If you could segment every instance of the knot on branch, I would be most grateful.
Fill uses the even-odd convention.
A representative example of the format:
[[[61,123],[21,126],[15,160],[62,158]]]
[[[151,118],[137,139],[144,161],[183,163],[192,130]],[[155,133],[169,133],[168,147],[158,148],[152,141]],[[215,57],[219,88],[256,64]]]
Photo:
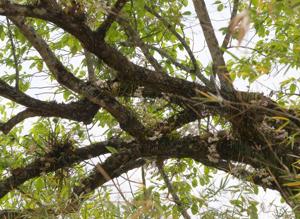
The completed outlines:
[[[95,104],[92,103],[86,99],[83,99],[78,102],[74,103],[74,109],[73,113],[78,120],[83,122],[86,124],[87,124],[91,123],[94,117],[98,111],[99,110],[99,106]]]

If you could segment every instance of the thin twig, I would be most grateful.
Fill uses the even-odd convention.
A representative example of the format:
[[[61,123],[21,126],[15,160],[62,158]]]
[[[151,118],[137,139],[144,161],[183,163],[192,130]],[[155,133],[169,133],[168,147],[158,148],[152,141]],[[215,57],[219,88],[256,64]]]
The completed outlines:
[[[182,215],[185,219],[189,219],[191,218],[187,212],[185,207],[176,193],[176,192],[173,186],[168,177],[163,168],[163,161],[157,161],[157,164],[156,162],[159,171],[168,189],[168,190],[172,196],[175,203],[178,207],[178,208]]]
[[[225,49],[227,49],[231,35],[231,32],[228,30],[225,36],[221,47],[223,48],[221,52],[224,53]],[[238,8],[239,2],[239,0],[234,0],[232,14],[231,12],[231,17],[230,21],[231,20],[236,16]]]
[[[205,85],[209,86],[210,84],[209,80],[203,76],[200,72],[200,68],[194,55],[190,47],[184,38],[178,33],[177,32],[173,26],[165,19],[155,11],[149,7],[147,6],[145,6],[145,10],[146,10],[153,15],[164,24],[164,25],[180,42],[188,54],[190,58],[194,68],[194,73]]]
[[[95,82],[96,80],[95,72],[94,67],[94,59],[93,55],[84,48],[84,55],[86,60],[86,64],[88,73],[88,80],[91,82]]]
[[[19,67],[18,69],[19,64],[18,57],[17,57],[15,44],[13,39],[13,35],[11,29],[11,25],[9,19],[6,17],[7,26],[8,30],[8,37],[10,41],[12,54],[13,55],[13,59],[15,68],[15,88],[18,92],[19,88]]]
[[[157,72],[163,72],[163,68],[162,67],[156,59],[151,54],[149,50],[149,47],[144,43],[140,37],[138,32],[132,28],[128,21],[124,19],[117,19],[118,23],[122,25],[123,27],[123,28],[131,41],[137,46],[141,49],[144,55],[149,62],[154,68]]]

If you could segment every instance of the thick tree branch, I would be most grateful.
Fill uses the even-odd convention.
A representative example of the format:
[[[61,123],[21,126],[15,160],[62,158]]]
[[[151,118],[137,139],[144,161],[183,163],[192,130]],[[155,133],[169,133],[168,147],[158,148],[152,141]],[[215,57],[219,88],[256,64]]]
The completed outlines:
[[[119,168],[124,164],[130,160],[135,160],[141,157],[156,157],[160,159],[179,158],[191,158],[204,164],[210,166],[223,170],[229,170],[230,168],[225,166],[231,161],[236,162],[241,162],[252,166],[258,168],[262,166],[262,164],[258,163],[255,157],[260,157],[259,153],[247,145],[241,145],[241,142],[237,140],[231,139],[228,135],[220,134],[215,140],[211,140],[212,138],[216,138],[211,135],[199,136],[189,136],[176,140],[168,138],[161,138],[152,142],[148,142],[149,146],[141,145],[132,146],[132,149],[126,149],[109,157],[105,162],[96,166],[89,176],[81,181],[79,186],[75,187],[74,190],[73,201],[77,197],[84,197],[84,196],[113,178],[120,176],[113,174],[115,169]],[[274,186],[266,184],[265,187],[274,189]],[[212,153],[212,147],[216,148],[213,155]],[[212,156],[216,156],[214,160]]]
[[[32,218],[32,216],[37,215],[35,216],[40,216],[40,209],[29,209],[19,210],[11,209],[7,209],[5,210],[0,210],[0,216],[11,218]],[[130,170],[140,167],[146,163],[147,162],[143,159],[139,159],[135,160],[132,160],[128,162],[121,167],[115,170],[114,169],[113,175],[119,176],[129,171]],[[75,197],[68,205],[64,211],[65,214],[73,212],[78,211],[79,207],[80,207],[79,203],[81,198],[83,197]],[[58,215],[58,212],[53,211],[53,209],[46,209],[46,207],[42,210],[42,214],[46,212],[48,216],[51,215]]]
[[[230,76],[226,68],[226,65],[223,56],[223,54],[219,46],[219,44],[215,34],[204,0],[193,0],[195,10],[199,20],[209,49],[213,62],[213,63],[216,68],[214,73],[217,74],[221,84],[221,89],[225,90],[223,91],[233,92],[234,90]]]
[[[4,123],[0,123],[0,129],[4,134],[8,134],[12,128],[18,124],[19,123],[28,118],[34,117],[37,116],[48,116],[49,112],[48,114],[46,113],[41,112],[32,110],[33,109],[27,109],[19,113],[15,116],[14,116],[6,122]]]
[[[86,83],[77,78],[65,68],[55,55],[50,49],[46,43],[41,37],[37,35],[33,29],[25,24],[24,18],[18,17],[9,17],[19,28],[24,35],[31,43],[40,54],[50,70],[53,74],[58,82],[70,89],[78,93],[83,95],[87,98],[92,102],[102,107],[112,114],[116,118],[120,124],[121,128],[128,132],[133,136],[141,140],[145,139],[149,131],[146,131],[145,127],[140,123],[132,112],[117,101],[109,92],[102,89],[101,90],[92,84]]]
[[[70,166],[75,163],[106,153],[110,153],[104,146],[111,146],[117,149],[123,147],[127,148],[138,147],[122,141],[117,139],[111,139],[113,140],[98,143],[82,148],[77,149],[70,154],[65,154],[63,157],[59,154],[50,153],[45,155],[43,158],[38,159],[24,168],[20,168],[15,172],[23,174],[19,175],[14,175],[4,181],[0,182],[0,197],[7,193],[11,189],[15,188],[27,180],[40,175],[41,172],[46,172],[46,173],[57,170],[57,169]],[[177,127],[179,127],[186,123],[196,119],[194,113],[188,110],[169,118],[167,123],[162,123],[162,125],[158,125],[154,132],[160,132],[160,134],[164,134],[168,133]],[[26,110],[20,113],[20,117],[29,115],[34,116],[36,112],[26,111]],[[51,165],[46,164],[49,160]]]
[[[13,90],[5,83],[0,81],[0,95],[29,108],[9,120],[6,124],[2,124],[3,130],[7,130],[14,124],[26,118],[37,115],[46,116],[58,115],[64,118],[74,118],[81,109],[78,105],[86,101],[92,109],[92,114],[102,107],[115,117],[123,129],[137,139],[128,144],[130,148],[126,147],[113,154],[105,161],[97,166],[88,177],[81,180],[80,185],[74,188],[73,204],[76,210],[76,197],[82,197],[111,179],[139,165],[142,158],[191,158],[205,165],[210,166],[230,172],[228,165],[232,162],[247,164],[256,169],[268,167],[270,175],[278,181],[265,187],[279,189],[284,182],[283,176],[285,169],[289,174],[296,159],[288,154],[299,155],[299,146],[297,141],[292,149],[284,143],[276,131],[279,125],[275,122],[268,126],[268,117],[281,116],[289,119],[289,124],[283,127],[288,134],[293,134],[300,126],[300,122],[297,112],[280,107],[270,99],[260,94],[235,91],[228,74],[222,52],[218,44],[205,4],[204,0],[194,0],[195,9],[201,24],[213,61],[213,70],[218,76],[221,83],[221,91],[212,89],[209,83],[204,82],[207,87],[178,78],[171,77],[167,74],[162,74],[158,68],[154,71],[135,64],[112,45],[106,43],[104,38],[99,37],[99,33],[93,32],[85,23],[81,16],[54,9],[48,1],[44,1],[40,4],[28,6],[8,3],[8,1],[0,0],[0,13],[9,17],[19,28],[24,35],[37,50],[59,83],[65,87],[88,99],[77,103],[63,104],[52,103],[36,100],[23,93]],[[98,87],[92,83],[87,83],[74,76],[57,58],[43,39],[35,33],[33,29],[25,24],[23,17],[14,17],[19,15],[43,19],[52,22],[77,38],[86,50],[94,54],[109,67],[118,73],[113,83],[120,83],[120,86],[133,86],[115,92],[108,87]],[[171,103],[181,106],[184,110],[179,114],[155,126],[153,130],[148,130],[137,118],[133,112],[118,102],[115,97],[120,95],[134,96],[133,91],[143,88],[143,93],[151,98],[162,97]],[[167,133],[191,121],[215,113],[225,119],[231,127],[234,136],[228,135],[187,136],[178,138]],[[45,167],[44,171],[51,171],[79,162],[81,158],[65,158],[68,162],[62,161],[54,155],[46,154],[46,162],[50,163],[50,167],[38,159],[28,166],[13,170],[12,175],[0,183],[0,189],[4,194],[31,178],[38,176],[42,170],[38,167]],[[186,49],[193,65],[197,65],[197,61],[188,45],[182,37],[176,33],[175,28],[159,15],[157,17],[178,39],[182,44],[186,43]],[[104,23],[104,36],[112,23],[118,18],[116,14],[110,14],[108,19]],[[256,183],[264,186],[263,179],[251,178]],[[86,115],[89,122],[94,116]],[[74,153],[69,151],[64,151],[69,155]],[[204,81],[208,80],[202,75]]]
[[[81,100],[77,102],[73,102],[68,104],[61,104],[54,102],[49,102],[36,99],[29,96],[21,91],[17,91],[12,87],[5,83],[4,81],[0,80],[0,96],[4,97],[10,100],[29,108],[28,110],[17,117],[9,121],[7,125],[2,126],[3,131],[8,131],[12,128],[14,123],[19,122],[26,118],[34,116],[51,116],[65,118],[78,121],[81,121],[87,124],[91,122],[94,116],[100,107],[86,100]]]
[[[58,7],[56,3],[45,4],[25,5],[12,3],[6,0],[0,0],[0,15],[9,16],[17,16],[32,17],[41,19],[52,22],[62,28],[71,33],[75,36],[79,38],[85,37],[88,35],[92,34],[92,32],[88,26],[84,24],[84,19],[80,16],[76,16],[76,14],[72,14],[66,13]]]
[[[167,134],[174,130],[183,126],[184,125],[201,118],[200,116],[190,109],[186,109],[168,118],[164,121],[160,122],[161,123],[156,124],[154,129],[156,133],[163,135]],[[204,117],[207,116],[206,113],[203,112],[202,116]]]
[[[197,86],[197,89],[206,92],[208,89],[199,85],[177,78],[172,78],[166,74],[162,74],[137,65],[131,62],[116,49],[107,44],[91,31],[86,25],[76,18],[66,15],[60,12],[54,12],[49,9],[38,7],[7,3],[4,1],[0,3],[0,14],[8,16],[12,16],[21,15],[31,17],[40,18],[54,23],[76,37],[83,44],[86,49],[95,54],[98,58],[102,60],[110,67],[114,69],[118,72],[118,79],[126,81],[133,81],[143,86],[151,86],[159,91],[186,94],[188,95],[195,94],[194,90]],[[62,74],[65,75],[64,81],[76,84],[79,81],[70,74]],[[35,39],[36,35],[30,27],[27,31],[32,35],[31,38]],[[42,44],[42,48],[46,51],[41,51],[46,55],[48,55],[48,49]],[[25,25],[20,17],[18,17],[20,26]],[[61,65],[57,65],[55,69],[63,70]],[[35,40],[37,44],[41,43],[40,40]],[[61,74],[59,80],[63,79]],[[24,29],[29,28],[25,26]]]
[[[12,175],[4,180],[0,181],[0,198],[2,197],[28,180],[39,176],[43,173],[47,173],[55,171],[61,168],[69,167],[75,164],[88,159],[99,156],[103,154],[110,153],[106,147],[108,146],[116,148],[117,150],[122,147],[129,147],[130,149],[130,144],[123,141],[119,139],[112,139],[107,141],[95,143],[84,147],[73,150],[69,150],[65,147],[61,152],[52,151],[46,154],[42,157],[35,160],[31,163],[24,167],[22,167],[12,170]]]
[[[170,76],[163,74],[163,75],[158,72],[154,72],[134,64],[131,62],[118,51],[114,48],[108,45],[98,37],[83,23],[79,20],[61,13],[53,12],[49,9],[31,7],[15,4],[2,3],[0,6],[0,14],[7,15],[21,15],[39,18],[52,22],[69,32],[79,39],[84,46],[91,52],[92,52],[105,62],[109,66],[119,72],[118,78],[124,80],[135,80],[138,82],[143,84],[143,86],[152,85],[161,89],[163,88],[173,92],[183,91],[181,93],[190,93],[191,87],[186,85],[191,83],[177,78],[168,77]],[[169,85],[170,86],[164,86],[166,81]],[[189,91],[185,90],[186,87]],[[171,79],[172,83],[169,82]]]
[[[93,191],[97,188],[102,185],[106,182],[120,175],[114,175],[116,169],[117,170],[127,163],[132,160],[132,161],[137,160],[140,156],[139,151],[138,153],[137,148],[132,149],[134,150],[124,149],[118,153],[113,154],[108,158],[107,158],[103,164],[98,163],[96,166],[89,175],[89,176],[85,178],[80,182],[79,186],[74,187],[73,192],[74,193],[73,198],[77,197],[81,197],[82,195],[87,194]]]
[[[84,195],[90,193],[103,184],[129,170],[135,168],[143,163],[140,158],[145,157],[158,157],[159,159],[180,158],[191,158],[204,164],[222,170],[226,171],[237,176],[232,170],[229,161],[238,162],[250,165],[256,168],[260,168],[266,165],[258,162],[257,158],[261,157],[261,152],[256,151],[254,148],[247,145],[242,145],[240,141],[232,139],[227,134],[221,133],[217,135],[193,136],[189,136],[178,139],[163,138],[147,143],[152,146],[145,147],[134,142],[126,143],[119,140],[112,140],[77,149],[62,156],[53,152],[48,154],[43,158],[38,159],[31,164],[24,168],[15,169],[10,177],[0,183],[0,197],[1,197],[27,180],[31,178],[39,176],[41,172],[51,172],[63,167],[71,166],[73,164],[92,157],[108,152],[105,146],[109,145],[117,148],[121,148],[118,153],[112,154],[103,164],[97,164],[95,168],[88,177],[82,180],[77,187],[74,187],[71,201],[68,210],[71,211],[77,210],[80,202],[84,199]],[[266,188],[278,189],[273,183],[269,184],[263,181],[263,177],[254,176],[250,177],[245,176],[245,170],[241,176],[252,182],[258,183]]]

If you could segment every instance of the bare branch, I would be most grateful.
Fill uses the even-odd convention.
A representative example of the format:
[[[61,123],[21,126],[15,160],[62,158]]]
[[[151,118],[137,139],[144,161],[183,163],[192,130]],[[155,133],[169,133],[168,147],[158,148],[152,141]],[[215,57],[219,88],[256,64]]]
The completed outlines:
[[[21,91],[17,91],[12,87],[5,83],[4,81],[0,80],[0,96],[4,97],[10,100],[29,108],[22,113],[17,117],[12,119],[6,124],[2,124],[2,128],[4,133],[9,131],[13,126],[20,122],[24,119],[34,116],[51,116],[71,119],[72,120],[81,121],[87,124],[91,122],[94,116],[100,107],[86,100],[81,100],[77,102],[72,102],[68,104],[61,104],[54,102],[49,102],[36,99],[29,96]]]
[[[189,219],[191,218],[188,213],[187,214],[186,208],[183,203],[182,203],[173,186],[171,182],[168,177],[163,168],[163,161],[156,161],[157,167],[169,191],[173,198],[173,200],[178,207],[184,219]]]
[[[96,80],[94,65],[94,61],[93,54],[92,54],[84,48],[84,53],[86,61],[87,68],[88,74],[88,80],[91,82],[95,82]]]
[[[230,76],[226,68],[226,66],[221,49],[219,48],[219,44],[216,37],[206,6],[204,0],[193,0],[195,10],[201,25],[207,44],[215,67],[215,71],[214,74],[217,74],[221,84],[221,89],[225,90],[223,91],[233,92],[234,90]]]
[[[222,51],[220,52],[224,53],[224,50],[227,49],[227,45],[228,46],[231,35],[231,33],[228,29],[227,31],[228,31],[225,36],[221,47],[222,47]],[[233,5],[233,7],[230,20],[231,20],[236,16],[238,9],[239,4],[239,0],[234,0]]]
[[[8,31],[8,36],[10,41],[11,47],[13,58],[15,70],[15,89],[18,90],[19,90],[19,64],[18,57],[17,57],[15,45],[11,28],[11,26],[10,22],[8,18],[6,18],[6,20]]]
[[[118,22],[123,26],[125,31],[129,36],[129,37],[133,43],[139,47],[142,51],[146,58],[154,68],[157,72],[163,72],[163,70],[161,66],[158,62],[150,53],[148,49],[148,47],[142,40],[139,35],[137,31],[134,30],[126,20],[122,19],[118,19]]]
[[[194,74],[207,86],[211,85],[210,84],[209,80],[207,79],[201,74],[199,66],[195,57],[191,49],[183,37],[179,34],[177,32],[173,26],[165,19],[155,11],[149,7],[147,6],[145,6],[145,8],[148,12],[152,14],[163,23],[168,30],[178,39],[187,52],[193,64],[194,68]]]
[[[118,0],[113,7],[109,12],[107,17],[105,21],[100,25],[96,31],[96,33],[100,36],[103,40],[107,32],[111,26],[114,21],[115,23],[115,19],[116,20],[120,13],[120,12],[125,5],[128,1],[129,0]]]
[[[28,118],[30,118],[36,116],[47,116],[47,113],[36,112],[33,110],[27,109],[19,113],[15,116],[10,119],[6,122],[4,123],[0,123],[0,130],[5,134],[9,133],[12,128],[19,123]]]
[[[170,55],[164,50],[151,45],[146,45],[150,48],[154,50],[159,53],[162,57],[164,57],[174,65],[179,68],[183,70],[192,74],[194,74],[194,70],[187,66],[179,62]]]
[[[131,134],[131,135],[140,139],[145,139],[147,135],[146,133],[150,133],[150,131],[146,131],[144,126],[138,121],[133,112],[128,109],[121,104],[108,92],[100,89],[92,84],[88,84],[82,81],[69,72],[50,49],[44,40],[39,36],[38,36],[32,28],[26,25],[24,19],[20,17],[11,17],[10,19],[16,24],[24,35],[31,43],[40,54],[50,70],[53,74],[58,82],[70,89],[78,93],[83,95],[87,98],[92,102],[102,107],[112,114],[116,118],[120,124],[121,128]]]

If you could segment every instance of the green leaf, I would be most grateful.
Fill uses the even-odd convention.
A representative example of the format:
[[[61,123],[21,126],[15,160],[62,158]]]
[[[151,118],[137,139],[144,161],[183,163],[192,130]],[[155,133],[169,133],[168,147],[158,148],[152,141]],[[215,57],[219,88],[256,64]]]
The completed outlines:
[[[110,146],[106,146],[106,149],[113,154],[118,153],[118,150],[115,148]]]
[[[289,88],[290,89],[290,93],[293,94],[294,94],[297,88],[296,84],[291,84]]]
[[[43,179],[42,178],[38,178],[35,180],[35,184],[37,191],[42,191],[42,189],[43,189],[45,185]]]
[[[40,70],[40,73],[43,69],[43,62],[42,61],[38,61],[37,64],[37,68],[39,72]]]
[[[187,11],[183,12],[183,15],[191,15],[192,14],[191,11]]]
[[[182,0],[182,4],[186,7],[187,7],[189,2],[187,1],[189,0]]]
[[[224,9],[224,5],[223,4],[219,4],[217,7],[218,12],[219,11],[222,11]]]
[[[194,215],[198,214],[198,210],[199,212],[197,204],[193,204],[191,208],[191,211],[193,215]]]

